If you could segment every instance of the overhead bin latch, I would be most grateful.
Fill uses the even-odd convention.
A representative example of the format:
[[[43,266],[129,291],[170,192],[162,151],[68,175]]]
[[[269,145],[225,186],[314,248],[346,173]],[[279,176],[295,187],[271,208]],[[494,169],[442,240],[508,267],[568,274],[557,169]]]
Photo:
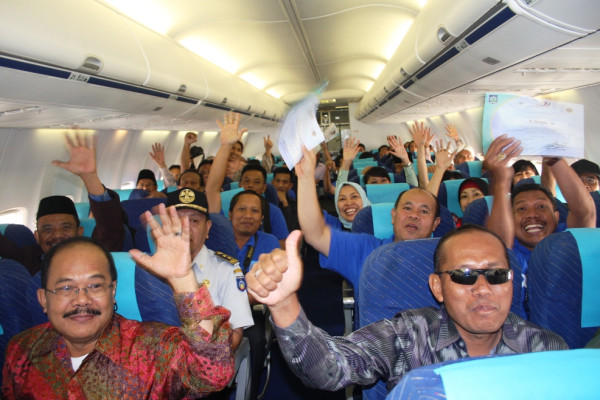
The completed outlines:
[[[446,45],[450,39],[454,38],[453,37],[446,29],[443,25],[438,28],[437,35],[438,39],[442,44]]]
[[[79,70],[87,73],[96,74],[100,72],[103,66],[103,63],[101,59],[95,56],[90,56],[86,57],[83,63],[79,68]]]

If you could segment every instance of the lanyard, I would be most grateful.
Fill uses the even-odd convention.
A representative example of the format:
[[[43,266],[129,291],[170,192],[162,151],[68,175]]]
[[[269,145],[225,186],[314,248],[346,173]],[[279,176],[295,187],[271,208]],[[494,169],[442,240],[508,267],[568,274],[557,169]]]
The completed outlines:
[[[257,246],[258,236],[256,232],[254,235],[254,245],[249,245],[249,247],[245,258],[243,264],[244,269],[244,273],[247,273],[249,267],[252,259],[255,248],[256,244]]]

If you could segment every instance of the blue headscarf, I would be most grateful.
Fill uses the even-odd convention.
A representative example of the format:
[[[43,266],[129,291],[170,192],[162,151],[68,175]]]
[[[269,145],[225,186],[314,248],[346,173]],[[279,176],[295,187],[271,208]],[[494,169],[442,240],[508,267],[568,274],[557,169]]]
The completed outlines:
[[[338,218],[342,224],[346,229],[351,229],[352,225],[352,222],[345,219],[341,216],[338,206],[339,193],[342,187],[346,185],[349,185],[356,189],[362,200],[363,208],[371,205],[371,204],[363,188],[358,184],[351,182],[344,182],[339,185],[336,188],[334,200],[335,204],[335,207],[339,217]]]

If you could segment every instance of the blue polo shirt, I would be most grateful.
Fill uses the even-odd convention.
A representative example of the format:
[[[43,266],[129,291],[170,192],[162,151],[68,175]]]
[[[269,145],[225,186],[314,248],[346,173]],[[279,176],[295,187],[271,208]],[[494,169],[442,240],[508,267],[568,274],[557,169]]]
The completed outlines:
[[[250,267],[257,261],[260,254],[269,253],[273,250],[280,247],[278,239],[274,235],[257,230],[256,235],[252,236],[240,250],[239,247],[237,256],[240,266],[245,275],[249,271]],[[254,249],[251,258],[249,266],[244,266],[246,257],[251,247]]]
[[[358,291],[361,272],[364,262],[371,252],[380,246],[394,242],[394,237],[386,239],[379,239],[372,235],[363,233],[358,234],[335,229],[331,229],[331,238],[328,258],[321,253],[319,257],[321,267],[327,269],[334,271],[340,274],[353,286],[356,300],[358,297]]]
[[[271,234],[275,236],[279,240],[285,240],[289,234],[286,222],[282,212],[277,205],[269,202],[269,213],[271,229]],[[221,209],[221,214],[228,217],[228,211]],[[263,229],[262,224],[260,229]]]
[[[335,217],[330,214],[326,211],[323,211],[323,215],[325,220],[325,223],[332,229],[339,230],[343,230],[343,227],[341,222],[338,217]]]
[[[515,238],[512,249],[517,259],[521,265],[522,269],[522,282],[521,293],[522,315],[529,317],[529,311],[527,305],[527,282],[528,262],[530,259],[532,251],[527,248],[519,242],[517,238]],[[565,231],[567,227],[565,223],[558,223],[555,232],[560,232]]]
[[[289,232],[285,218],[282,212],[278,206],[272,203],[269,203],[270,216],[271,234],[275,236],[279,240],[285,240],[289,234]]]

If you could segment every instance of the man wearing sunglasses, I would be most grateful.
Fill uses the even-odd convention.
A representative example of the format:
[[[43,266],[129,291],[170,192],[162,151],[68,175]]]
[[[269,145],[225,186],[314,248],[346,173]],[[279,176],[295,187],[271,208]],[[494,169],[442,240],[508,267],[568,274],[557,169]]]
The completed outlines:
[[[370,385],[380,379],[386,382],[389,390],[398,383],[405,373],[420,366],[468,357],[496,354],[510,354],[567,349],[567,345],[561,337],[535,325],[510,312],[513,272],[510,268],[507,251],[499,237],[482,227],[467,225],[451,232],[441,239],[434,254],[434,270],[429,277],[429,286],[434,296],[441,304],[440,308],[430,307],[403,311],[392,317],[361,328],[345,337],[332,337],[312,325],[302,310],[296,294],[302,280],[302,265],[296,248],[301,235],[297,230],[287,238],[286,251],[276,250],[260,259],[246,276],[249,290],[263,303],[268,305],[272,316],[273,326],[283,355],[289,366],[306,386],[328,390],[337,390],[350,385]]]

